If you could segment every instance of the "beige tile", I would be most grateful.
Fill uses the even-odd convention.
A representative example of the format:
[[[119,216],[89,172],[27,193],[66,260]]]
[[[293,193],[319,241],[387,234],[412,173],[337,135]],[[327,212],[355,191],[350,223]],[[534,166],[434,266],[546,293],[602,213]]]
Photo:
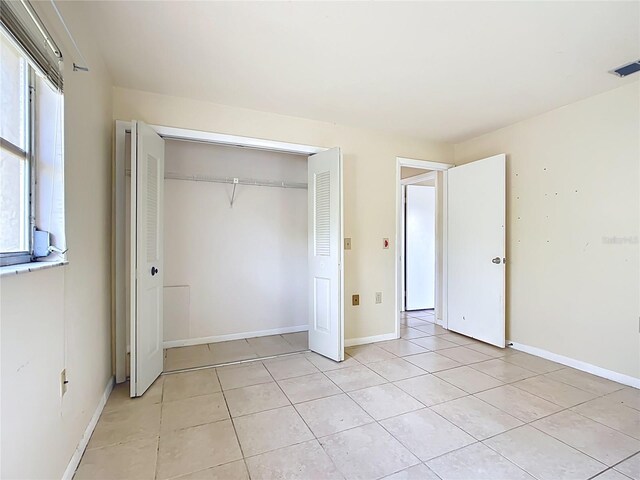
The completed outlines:
[[[430,373],[457,367],[463,365],[458,362],[435,352],[422,353],[424,354],[413,355],[405,358],[406,360]]]
[[[493,359],[488,361],[472,364],[470,367],[493,377],[505,383],[510,383],[534,376],[538,375],[538,374],[513,364],[508,363],[500,359]]]
[[[548,373],[563,368],[563,365],[532,355],[521,352],[508,356],[505,361],[538,373]]]
[[[325,397],[342,393],[342,391],[322,373],[316,373],[314,374],[277,381],[279,385],[292,403],[298,403]]]
[[[589,418],[612,428],[640,440],[640,412],[626,406],[603,397],[585,403],[572,408],[574,411]]]
[[[371,363],[366,366],[389,381],[395,381],[425,374],[425,371],[406,361],[412,357],[406,357],[406,359],[400,358]]]
[[[154,480],[155,476],[158,436],[152,436],[107,447],[87,450],[82,457],[80,464],[73,478],[78,480],[93,479],[114,479],[129,478]]]
[[[352,357],[360,363],[365,364],[395,358],[393,354],[373,344],[366,345],[363,345],[346,348],[345,351]]]
[[[449,332],[443,334],[439,334],[438,337],[456,344],[461,346],[463,345],[480,344],[477,340],[471,338],[454,332],[449,331]]]
[[[414,454],[418,456],[421,460],[426,461],[475,442],[475,439],[462,430],[429,409],[427,408],[395,417],[380,422],[384,427],[388,431]]]
[[[599,396],[608,394],[624,388],[624,385],[578,370],[570,368],[564,368],[544,375],[555,380],[594,394]]]
[[[305,356],[315,367],[324,372],[328,371],[335,370],[352,367],[360,364],[354,359],[350,357],[345,355],[345,360],[341,362],[336,362],[332,360],[312,352],[310,352],[305,354]]]
[[[615,466],[614,469],[618,471],[635,480],[640,480],[640,453],[639,453]]]
[[[205,369],[196,371],[165,375],[163,401],[170,401],[202,395],[208,395],[222,391],[216,375],[215,369]]]
[[[239,460],[215,467],[210,468],[196,472],[180,476],[174,478],[177,480],[249,480],[249,476],[245,464],[244,460]]]
[[[491,345],[484,343],[479,342],[468,345],[466,347],[483,354],[484,354],[494,358],[500,358],[512,355],[516,353],[516,351],[510,348],[501,348]]]
[[[420,338],[428,336],[432,335],[431,334],[409,327],[404,327],[400,329],[400,334],[402,339],[411,339]]]
[[[598,462],[544,433],[526,425],[496,436],[484,441],[484,443],[532,475],[541,480],[574,479],[587,479],[604,470],[606,466]]]
[[[166,371],[171,371],[189,368],[199,367],[213,364],[211,354],[207,345],[196,345],[192,346],[171,348],[165,350],[164,369]]]
[[[424,464],[418,464],[383,478],[386,480],[440,480],[440,478],[428,467]]]
[[[503,480],[534,480],[531,476],[505,458],[481,443],[475,443],[432,460],[428,461],[428,466],[444,480],[459,480],[480,479]]]
[[[411,327],[421,331],[422,331],[431,335],[439,335],[448,333],[449,331],[445,329],[438,325],[432,323],[428,323],[424,325],[419,325],[415,327]]]
[[[292,406],[262,412],[233,419],[243,452],[246,457],[256,455],[313,439],[313,435],[301,418]]]
[[[344,476],[349,480],[354,479],[366,479],[379,478],[401,470],[419,463],[418,459],[379,425],[374,423],[341,432],[319,439],[324,449]]]
[[[234,340],[209,344],[210,355],[213,363],[214,364],[244,360],[259,357],[249,344],[246,339],[241,339],[239,340]]]
[[[381,348],[397,356],[401,356],[414,355],[420,353],[424,353],[428,351],[428,350],[413,343],[403,339],[397,339],[399,340],[394,340],[377,343],[376,345]]]
[[[376,420],[380,420],[412,411],[424,408],[424,405],[393,384],[385,384],[354,391],[349,394],[364,410]]]
[[[296,355],[294,356],[287,357],[280,359],[276,359],[265,361],[264,364],[275,380],[297,377],[318,372],[318,369],[302,355]]]
[[[316,439],[306,442],[248,458],[247,463],[252,479],[271,479],[306,480],[315,479],[322,480],[339,479],[343,478],[329,457],[322,448]]]
[[[225,396],[231,415],[235,417],[286,406],[290,404],[288,399],[275,382],[271,382],[225,391]]]
[[[210,395],[204,395],[162,403],[161,432],[162,432],[195,426],[222,420],[229,418],[226,404],[222,393],[218,392]]]
[[[562,410],[564,408],[527,392],[527,391],[508,385],[499,387],[478,393],[475,396],[499,409],[504,411],[526,423],[530,422]]]
[[[432,322],[428,322],[423,319],[412,316],[409,316],[406,322],[407,326],[415,328],[418,327],[425,327],[433,324]]]
[[[302,403],[296,405],[296,409],[309,427],[317,437],[321,437],[342,431],[351,428],[373,422],[373,420],[360,406],[345,394],[333,396]]]
[[[297,348],[288,343],[286,340],[279,335],[274,335],[270,336],[258,337],[246,339],[255,353],[260,357],[289,353],[297,351]]]
[[[514,428],[523,424],[520,420],[472,396],[468,396],[434,406],[432,410],[439,414],[471,435],[480,440],[482,440],[510,429]]]
[[[88,448],[96,448],[148,437],[159,435],[161,404],[141,404],[133,403],[133,404],[109,411],[103,412],[89,441]]]
[[[463,366],[434,373],[438,377],[452,384],[469,393],[475,393],[497,387],[504,384],[493,377],[487,375],[471,368],[467,366]]]
[[[413,343],[429,350],[434,351],[457,347],[458,345],[443,339],[436,336],[431,336],[409,340]]]
[[[424,375],[396,382],[394,384],[425,405],[429,406],[445,402],[457,398],[467,395],[460,389],[432,375]]]
[[[611,466],[621,461],[640,450],[640,441],[634,439],[619,432],[571,411],[563,411],[532,423],[532,426],[548,434],[607,465]]]
[[[593,478],[593,480],[628,480],[631,478],[625,475],[624,475],[613,469],[609,469]]]
[[[272,382],[274,380],[261,362],[255,362],[245,366],[234,366],[224,367],[217,369],[218,376],[223,390],[227,390],[249,386],[264,383]]]
[[[640,390],[635,388],[629,387],[625,387],[625,388],[612,393],[605,396],[608,399],[620,403],[628,407],[640,410]]]
[[[163,385],[165,381],[165,376],[159,376],[156,380],[143,395],[142,397],[130,398],[130,384],[128,381],[115,386],[104,408],[105,412],[117,409],[123,407],[127,407],[133,405],[141,406],[142,405],[159,403],[162,401],[163,393]]]
[[[491,357],[470,349],[462,346],[457,347],[439,350],[438,353],[442,355],[457,361],[463,364],[468,364],[480,362],[492,359]]]
[[[165,479],[202,470],[219,465],[242,459],[242,454],[235,435],[233,426],[230,419],[218,422],[174,431],[161,435],[158,452],[157,475],[158,480]]]
[[[595,395],[543,376],[539,376],[526,379],[513,384],[515,386],[563,407],[570,407],[594,398]]]
[[[299,350],[308,350],[308,332],[304,331],[304,332],[291,333],[287,334],[281,334],[282,338],[293,347]]]
[[[362,364],[354,367],[324,372],[338,387],[345,391],[350,391],[380,384],[387,383],[385,379]]]

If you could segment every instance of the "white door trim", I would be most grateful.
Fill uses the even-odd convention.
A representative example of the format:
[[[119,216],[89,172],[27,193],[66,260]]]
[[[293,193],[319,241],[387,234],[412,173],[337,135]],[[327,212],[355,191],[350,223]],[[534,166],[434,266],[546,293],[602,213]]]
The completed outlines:
[[[115,134],[113,180],[112,190],[113,194],[112,207],[112,267],[114,271],[112,277],[112,320],[115,332],[114,344],[116,383],[123,383],[126,379],[126,331],[125,274],[125,231],[124,226],[126,217],[125,194],[125,139],[126,133],[131,131],[131,121],[115,120]],[[236,146],[288,153],[312,155],[329,149],[325,147],[291,143],[265,139],[157,125],[150,125],[162,138]],[[342,280],[341,293],[344,305],[344,284]],[[343,274],[343,261],[341,261],[341,277]],[[343,222],[343,211],[340,215]],[[342,193],[342,182],[340,187]]]
[[[443,281],[439,287],[440,282],[436,282],[436,302],[439,295],[439,288],[442,288],[442,327],[447,328],[446,287],[447,271],[446,267],[447,219],[446,189],[447,177],[447,170],[455,166],[451,164],[400,157],[396,157],[396,231],[395,254],[396,285],[395,304],[396,319],[395,326],[395,338],[400,338],[400,311],[403,304],[402,297],[403,280],[402,264],[404,256],[403,235],[403,185],[425,181],[425,178],[405,183],[401,177],[401,167],[409,167],[443,172],[442,192],[443,240],[441,247],[443,259],[442,263]],[[432,174],[429,172],[425,174],[407,178],[406,181]],[[439,193],[436,198],[436,210],[441,209],[437,199]],[[436,257],[437,265],[439,265],[438,257]]]

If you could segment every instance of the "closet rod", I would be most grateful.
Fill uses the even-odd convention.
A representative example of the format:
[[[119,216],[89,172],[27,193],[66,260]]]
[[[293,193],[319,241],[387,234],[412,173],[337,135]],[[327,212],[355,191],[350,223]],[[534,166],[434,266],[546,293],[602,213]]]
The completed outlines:
[[[186,175],[170,172],[165,172],[164,179],[170,179],[187,181],[232,184],[285,188],[307,189],[308,187],[307,183],[270,180],[262,180],[228,177],[219,177],[195,175]],[[131,175],[131,170],[127,168],[126,173],[127,177]]]

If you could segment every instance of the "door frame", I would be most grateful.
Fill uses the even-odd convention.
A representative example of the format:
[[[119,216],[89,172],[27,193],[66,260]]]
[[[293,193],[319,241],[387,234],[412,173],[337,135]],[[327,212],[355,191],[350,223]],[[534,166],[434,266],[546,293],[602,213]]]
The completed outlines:
[[[125,265],[125,222],[126,218],[125,191],[126,180],[125,161],[126,156],[125,147],[126,134],[131,132],[131,121],[115,120],[112,192],[112,334],[112,363],[115,371],[116,383],[123,383],[126,379],[126,358],[127,354],[126,335],[126,302]],[[300,154],[309,156],[331,148],[291,143],[265,139],[220,133],[149,124],[163,139],[169,139],[234,146],[287,153]],[[341,259],[340,270],[340,284],[342,340],[344,343],[344,263]],[[340,219],[341,223],[340,244],[344,245],[343,211],[342,174],[341,177],[340,194],[341,200]]]
[[[404,305],[403,297],[404,279],[404,208],[403,195],[406,184],[401,177],[401,167],[407,167],[442,172],[443,176],[441,188],[442,198],[442,241],[439,246],[442,254],[442,263],[438,259],[438,252],[436,252],[436,273],[440,265],[442,269],[442,282],[436,281],[436,307],[440,306],[441,318],[436,318],[436,322],[447,328],[447,311],[446,288],[447,281],[446,254],[447,232],[447,170],[456,165],[452,164],[401,157],[396,157],[396,230],[395,263],[396,276],[395,309],[396,314],[395,329],[395,337],[400,339],[401,310]],[[433,172],[411,177],[412,180],[421,177],[417,182],[423,181]],[[438,195],[436,195],[436,212],[441,208],[438,200]],[[441,306],[437,300],[440,295],[442,291],[442,299]],[[437,229],[436,238],[438,233]]]
[[[434,186],[436,195],[434,208],[436,216],[439,208],[438,197],[439,190],[437,183],[437,171],[430,171],[430,172],[401,179],[401,185],[402,189],[401,194],[402,199],[401,210],[401,225],[400,232],[401,238],[399,244],[401,263],[400,261],[401,274],[400,278],[401,282],[400,290],[401,294],[400,301],[402,311],[406,311],[406,218],[406,205],[405,201],[406,197],[407,186],[431,180],[435,180]],[[435,294],[435,312],[439,313],[440,306],[438,300],[438,291]],[[436,282],[435,280],[436,291],[438,289],[437,274],[437,250],[436,252],[436,264],[435,268],[436,274]],[[439,232],[437,222],[435,223],[435,239],[437,240]]]

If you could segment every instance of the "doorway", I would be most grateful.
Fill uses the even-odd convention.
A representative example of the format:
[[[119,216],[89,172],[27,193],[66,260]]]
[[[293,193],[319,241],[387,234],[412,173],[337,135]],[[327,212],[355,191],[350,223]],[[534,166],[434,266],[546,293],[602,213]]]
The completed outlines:
[[[132,396],[142,395],[154,377],[164,371],[211,366],[297,352],[308,349],[339,362],[344,358],[342,251],[342,158],[339,150],[149,125],[137,121],[116,123],[115,208],[115,273],[114,277],[116,376],[120,383],[130,374]],[[223,171],[225,166],[213,159],[221,151],[223,156],[241,155],[229,163],[234,171]],[[251,156],[271,157],[271,164],[262,158],[254,165],[242,165]],[[276,239],[278,214],[288,230]],[[126,153],[129,136],[131,173],[127,179]],[[139,287],[153,283],[153,296]],[[284,311],[268,309],[269,301]],[[292,283],[303,291],[291,292]],[[293,212],[301,221],[291,223]],[[164,363],[155,352],[164,352]],[[129,349],[131,368],[126,369]],[[260,226],[270,226],[267,231],[258,231]]]

